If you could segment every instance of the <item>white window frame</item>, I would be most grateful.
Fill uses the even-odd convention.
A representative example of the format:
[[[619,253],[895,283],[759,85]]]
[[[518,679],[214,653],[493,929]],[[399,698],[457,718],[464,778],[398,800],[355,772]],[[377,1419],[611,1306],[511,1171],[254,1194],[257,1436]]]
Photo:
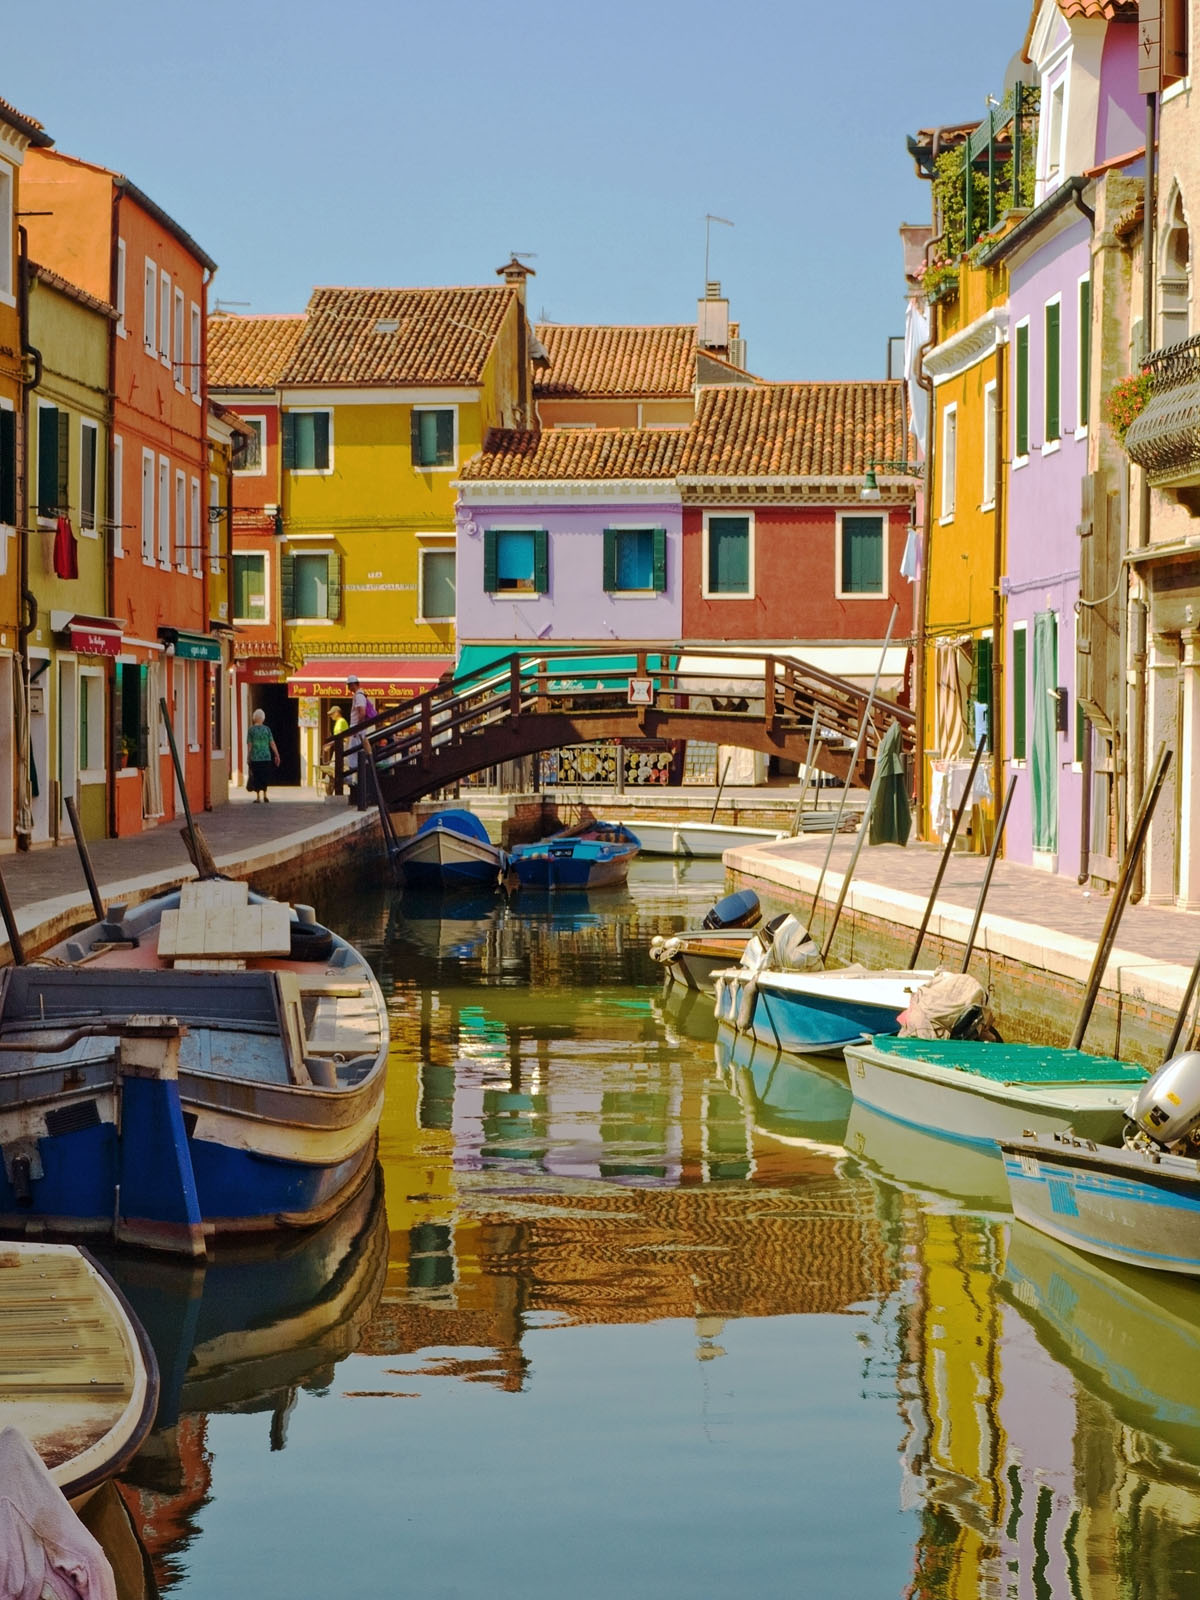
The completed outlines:
[[[248,477],[265,476],[267,471],[267,418],[266,414],[251,413],[241,417],[242,422],[252,427],[257,425],[259,432],[259,461],[256,467],[234,469],[234,475],[238,477]]]
[[[702,599],[725,602],[754,600],[756,596],[756,516],[753,510],[734,507],[727,509],[717,509],[703,512],[702,553]],[[716,517],[722,519],[733,516],[745,517],[748,523],[748,587],[745,593],[736,594],[720,591],[710,591],[708,586],[709,566],[709,518]]]
[[[145,352],[153,357],[157,357],[157,325],[158,303],[157,266],[151,257],[145,257],[144,263],[143,292],[144,296],[143,315],[143,344]]]
[[[956,509],[957,471],[957,433],[958,405],[956,401],[943,407],[941,418],[941,441],[939,483],[939,525],[946,525],[954,521]]]
[[[156,492],[158,477],[155,454],[153,450],[142,448],[141,540],[143,564],[154,567],[156,559],[155,553],[157,532],[156,509]]]
[[[1085,399],[1090,401],[1090,395],[1084,396],[1084,371],[1083,358],[1086,344],[1090,344],[1090,314],[1088,328],[1084,327],[1081,314],[1083,289],[1086,284],[1091,292],[1092,276],[1090,271],[1079,276],[1076,286],[1076,405],[1074,439],[1078,441],[1087,439],[1090,425],[1090,406],[1085,406]],[[1086,408],[1089,412],[1089,422],[1080,422]]]
[[[111,554],[115,558],[123,558],[125,552],[123,534],[123,437],[115,433],[112,437],[112,494]]]
[[[173,321],[173,363],[172,367],[175,385],[180,394],[185,391],[185,296],[182,287],[176,285],[174,292]]]
[[[200,306],[195,302],[190,302],[190,350],[191,362],[189,387],[194,402],[200,405],[202,398],[202,326]]]
[[[78,782],[99,783],[106,780],[107,719],[104,669],[79,664],[77,668],[76,738],[78,743],[78,722],[84,691],[83,684],[88,681],[95,685],[94,691],[88,690],[89,711],[93,700],[100,715],[94,720],[89,714],[88,739],[88,750],[77,749]]]
[[[1045,193],[1051,192],[1062,181],[1066,159],[1065,149],[1068,123],[1068,105],[1070,65],[1069,59],[1061,74],[1052,85],[1048,84],[1044,87],[1042,103],[1047,109],[1039,131],[1045,135],[1040,166]]]
[[[288,406],[287,413],[291,415],[308,415],[324,413],[329,417],[328,440],[328,462],[326,468],[306,468],[292,467],[288,469],[288,476],[328,476],[333,474],[335,462],[335,437],[334,408],[330,406]],[[264,472],[265,470],[265,430],[264,432]],[[282,453],[282,436],[279,446]],[[442,469],[421,469],[425,470],[444,470]]]
[[[998,392],[996,380],[991,380],[984,384],[983,402],[982,495],[980,506],[981,512],[989,512],[995,509],[997,490],[998,442],[997,431],[998,407]]]
[[[197,477],[191,477],[189,488],[191,571],[194,576],[200,577],[202,573],[202,553],[200,481]]]
[[[16,190],[15,169],[8,161],[0,160],[0,302],[10,307],[16,307],[16,266],[15,249],[16,233],[15,222]]]
[[[169,370],[171,366],[172,289],[172,280],[170,275],[164,271],[160,271],[159,282],[159,307],[158,352],[162,365]]]
[[[208,524],[209,532],[209,565],[210,575],[220,575],[221,537],[221,526],[222,518],[213,516],[212,511],[221,509],[220,479],[213,473],[209,480]]]
[[[1061,449],[1064,430],[1063,403],[1063,336],[1062,295],[1060,291],[1043,302],[1042,319],[1042,377],[1041,392],[1042,414],[1042,442],[1040,450],[1043,457],[1055,454]],[[1046,403],[1048,391],[1048,374],[1049,370],[1048,347],[1045,336],[1047,310],[1056,303],[1059,309],[1058,339],[1058,437],[1052,440],[1046,439],[1047,427]]]
[[[125,322],[127,277],[126,243],[123,238],[118,238],[117,246],[115,296],[115,308],[119,314],[115,329],[117,337],[124,339],[128,335]]]
[[[263,564],[263,588],[264,614],[262,618],[247,616],[231,615],[231,621],[236,624],[255,626],[269,625],[272,621],[271,554],[269,550],[235,551],[229,574],[230,610],[234,614],[236,593],[235,567],[237,559],[259,558]]]
[[[158,468],[158,563],[161,571],[172,571],[171,558],[172,551],[171,538],[171,507],[172,497],[170,460],[165,456],[159,456]]]
[[[455,611],[448,616],[438,617],[426,617],[424,609],[424,589],[425,557],[430,554],[440,555],[451,554],[457,556],[455,535],[418,534],[418,579],[417,600],[418,614],[414,620],[415,624],[442,625],[455,622],[457,611],[457,559],[455,563]]]
[[[421,473],[454,473],[458,467],[460,418],[458,404],[417,404],[412,407],[413,414],[450,411],[453,419],[453,433],[452,460],[450,464],[439,466],[425,466],[412,462],[413,471]],[[330,431],[331,441],[330,449],[332,462],[332,418]]]
[[[887,598],[889,591],[889,551],[890,515],[887,509],[879,507],[869,509],[839,510],[836,515],[835,598],[851,601],[876,601]],[[882,545],[881,586],[878,591],[870,592],[845,590],[843,582],[843,524],[845,520],[861,519],[868,516],[873,518],[878,517],[882,524]]]
[[[174,564],[177,571],[183,573],[188,572],[187,474],[183,471],[176,468],[174,486],[174,514],[175,518],[174,541]]]
[[[100,517],[101,485],[101,461],[99,451],[99,427],[97,422],[81,417],[79,441],[79,516],[81,537],[97,540]],[[85,444],[85,438],[89,431],[94,437],[93,503],[90,513],[90,525],[86,519],[89,514],[83,503]]]

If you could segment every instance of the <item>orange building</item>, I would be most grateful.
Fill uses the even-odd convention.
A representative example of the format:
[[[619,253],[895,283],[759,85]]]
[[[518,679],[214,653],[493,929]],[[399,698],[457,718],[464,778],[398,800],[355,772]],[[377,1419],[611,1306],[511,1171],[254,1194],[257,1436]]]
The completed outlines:
[[[209,468],[206,406],[205,341],[207,285],[217,265],[176,221],[126,177],[99,166],[43,148],[28,151],[21,190],[32,255],[118,312],[111,349],[112,421],[110,491],[106,528],[112,631],[121,636],[113,662],[111,736],[113,750],[128,753],[114,790],[112,832],[124,836],[173,817],[182,809],[159,702],[166,701],[184,769],[188,798],[196,810],[209,803],[214,699],[225,695],[219,636],[211,630],[207,518]]]

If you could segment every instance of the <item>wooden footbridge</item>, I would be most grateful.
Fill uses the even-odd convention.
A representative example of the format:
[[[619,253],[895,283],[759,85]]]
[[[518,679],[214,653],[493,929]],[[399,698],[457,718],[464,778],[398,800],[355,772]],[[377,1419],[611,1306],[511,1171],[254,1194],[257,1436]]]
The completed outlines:
[[[339,793],[360,762],[375,771],[382,800],[390,811],[405,809],[424,796],[486,768],[535,753],[600,740],[651,738],[705,741],[746,748],[804,765],[812,749],[813,765],[842,780],[850,767],[869,700],[867,690],[788,655],[738,647],[721,656],[707,651],[699,670],[682,670],[678,645],[657,652],[585,648],[577,656],[510,656],[386,711],[333,741],[334,785]],[[868,784],[879,743],[891,721],[899,722],[907,749],[914,745],[914,713],[888,700],[874,700],[853,779]],[[366,802],[365,785],[357,784],[360,805]],[[355,749],[360,738],[370,746],[365,753]]]

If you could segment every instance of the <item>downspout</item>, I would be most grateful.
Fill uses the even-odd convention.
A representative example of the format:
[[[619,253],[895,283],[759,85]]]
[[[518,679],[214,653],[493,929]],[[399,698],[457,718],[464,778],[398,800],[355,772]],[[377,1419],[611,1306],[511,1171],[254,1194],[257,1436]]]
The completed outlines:
[[[1003,673],[1005,608],[1000,582],[1004,560],[1005,494],[1002,442],[1006,438],[1005,407],[1006,344],[998,343],[996,350],[996,402],[993,458],[995,465],[993,524],[993,602],[991,680],[991,738],[993,807],[999,808],[1004,790],[1004,742],[1001,736],[1004,680]]]
[[[1130,622],[1129,657],[1131,664],[1128,744],[1126,816],[1136,815],[1141,805],[1146,757],[1146,728],[1147,604],[1141,591],[1129,603]],[[1155,233],[1157,204],[1156,94],[1146,96],[1145,143],[1145,180],[1143,236],[1142,356],[1153,347]],[[1148,546],[1151,509],[1151,491],[1147,470],[1142,467],[1139,488],[1139,514],[1135,549],[1140,550]],[[1145,891],[1143,854],[1136,863],[1130,899],[1137,904]],[[1139,573],[1138,585],[1145,586]]]
[[[37,601],[29,587],[29,534],[31,511],[29,468],[30,451],[29,398],[42,382],[43,365],[41,352],[29,340],[29,265],[27,229],[18,224],[18,318],[24,371],[32,362],[32,375],[23,385],[21,411],[21,465],[18,489],[20,524],[17,554],[20,619],[18,626],[18,654],[23,733],[18,754],[17,813],[15,834],[17,850],[27,851],[31,848],[33,824],[30,764],[31,756],[29,638],[36,626],[38,614]]]
[[[107,384],[106,409],[108,421],[108,463],[106,505],[109,536],[105,557],[105,613],[111,617],[115,617],[115,562],[113,546],[117,533],[115,526],[115,448],[114,441],[117,325],[110,324],[107,351]],[[119,254],[119,212],[120,190],[114,186],[111,203],[110,248],[110,301],[115,307]],[[110,838],[117,837],[117,779],[114,760],[109,762],[110,770],[107,786],[107,833]],[[123,668],[114,663],[109,684],[110,751],[116,749],[116,726],[118,707],[116,688],[118,672],[123,676]]]
[[[934,382],[925,372],[925,357],[937,344],[937,306],[927,300],[930,322],[930,338],[919,350],[917,382],[927,396],[927,409],[923,483],[922,540],[921,564],[915,610],[913,694],[916,738],[914,799],[919,831],[926,801],[925,771],[926,751],[925,735],[926,645],[928,605],[928,579],[931,557],[932,515],[932,474],[934,462]],[[945,238],[943,230],[928,240],[925,247],[925,259],[928,268],[930,251]]]
[[[1080,828],[1080,854],[1077,881],[1082,887],[1090,878],[1090,844],[1091,830],[1092,742],[1093,736],[1090,722],[1085,718],[1086,730],[1081,753]],[[1083,201],[1081,189],[1074,188],[1073,201],[1077,209],[1088,221],[1094,237],[1095,211]],[[1076,655],[1076,703],[1074,712],[1077,722],[1080,715],[1078,705],[1078,683],[1079,669],[1077,648]],[[1087,330],[1079,330],[1078,337],[1087,339],[1089,348],[1092,342],[1090,325]],[[1096,512],[1093,492],[1093,538],[1096,522]],[[1090,248],[1089,263],[1093,259]],[[1078,624],[1075,635],[1078,640]]]
[[[212,269],[204,268],[202,277],[200,373],[199,377],[203,479],[211,475],[211,452],[208,440],[207,351],[207,291],[214,275]],[[207,713],[203,730],[197,730],[202,753],[202,809],[207,812],[212,810],[212,727],[211,700],[214,692],[212,663],[204,662],[204,670],[208,693],[202,703]],[[195,534],[201,542],[199,554],[202,579],[202,605],[206,634],[211,622],[211,564],[204,547],[207,542],[198,525]],[[202,481],[200,508],[205,518],[203,528],[207,533],[207,484]]]

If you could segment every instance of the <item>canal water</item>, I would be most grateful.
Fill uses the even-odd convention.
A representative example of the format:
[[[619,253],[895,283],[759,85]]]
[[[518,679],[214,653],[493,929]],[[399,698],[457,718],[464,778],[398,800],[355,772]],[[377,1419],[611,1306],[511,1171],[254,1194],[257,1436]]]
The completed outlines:
[[[698,920],[723,887],[719,867],[641,861],[626,890],[543,899],[438,901],[378,889],[317,907],[369,955],[390,1001],[393,1047],[378,1180],[322,1231],[278,1249],[221,1256],[202,1272],[121,1260],[117,1270],[159,1349],[164,1389],[156,1433],[121,1483],[161,1592],[183,1600],[412,1594],[424,1600],[816,1595],[824,1600],[1165,1599],[1200,1593],[1200,1300],[1192,1285],[1106,1270],[1011,1225],[1000,1163],[854,1109],[840,1064],[805,1064],[717,1037],[703,998],[662,994],[649,940]],[[136,1552],[123,1551],[128,1594],[139,1593]]]

